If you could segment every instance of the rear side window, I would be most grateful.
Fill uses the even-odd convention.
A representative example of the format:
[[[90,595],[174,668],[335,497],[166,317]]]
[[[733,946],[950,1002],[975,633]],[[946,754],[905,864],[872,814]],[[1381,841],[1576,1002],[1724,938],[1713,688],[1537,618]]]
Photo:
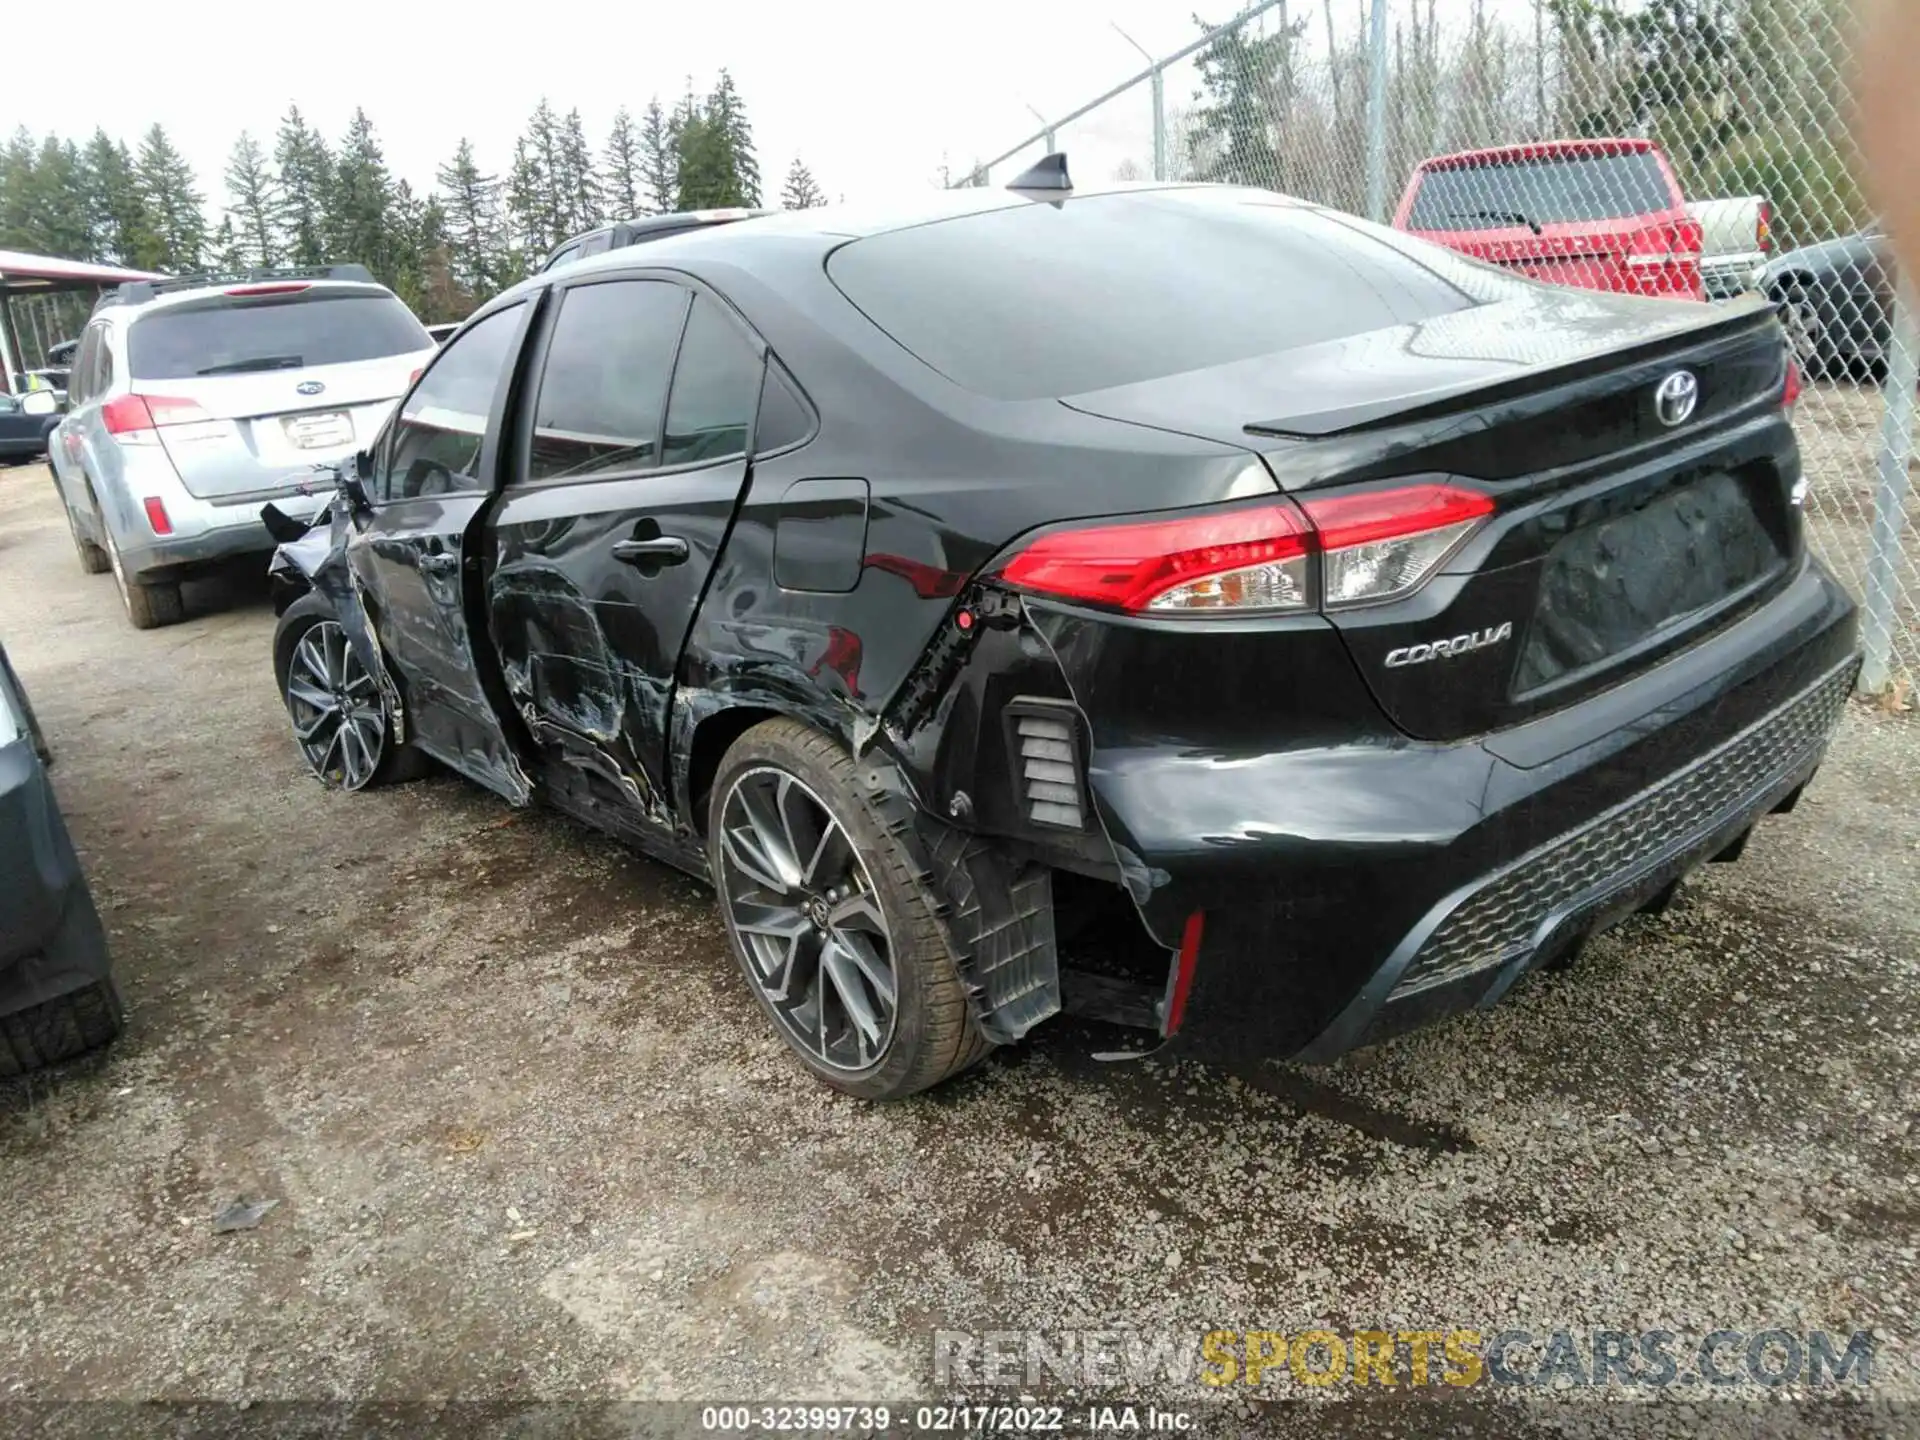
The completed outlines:
[[[660,436],[669,380],[686,315],[690,292],[665,282],[640,280],[597,283],[569,288],[563,296],[539,385],[529,476],[536,481],[648,469],[658,463]]]
[[[744,454],[760,391],[763,367],[758,352],[712,300],[696,295],[674,372],[661,464],[669,466],[714,461]]]
[[[1429,231],[1499,229],[1520,226],[1619,219],[1672,210],[1678,203],[1658,158],[1651,150],[1620,153],[1510,159],[1432,169],[1422,175],[1408,220],[1409,229]]]
[[[485,318],[448,343],[418,386],[410,393],[396,424],[383,473],[375,476],[375,499],[393,500],[485,489],[478,475],[478,464],[495,395],[522,318],[523,306],[515,303]]]
[[[132,321],[127,335],[131,376],[137,380],[163,380],[340,364],[384,358],[432,348],[432,341],[411,311],[393,295],[313,290],[290,296],[257,300],[221,299],[161,310]]]
[[[965,388],[1004,400],[1061,397],[1167,376],[1430,318],[1475,303],[1410,245],[1307,206],[1245,192],[1163,191],[1070,200],[1060,205],[1031,203],[859,239],[833,252],[828,274],[852,303],[912,354]]]

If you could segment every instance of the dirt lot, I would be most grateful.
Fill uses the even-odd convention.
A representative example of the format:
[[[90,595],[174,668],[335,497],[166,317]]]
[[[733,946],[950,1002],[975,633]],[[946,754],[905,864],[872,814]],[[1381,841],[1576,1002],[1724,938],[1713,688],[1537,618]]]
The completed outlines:
[[[127,625],[108,577],[82,577],[44,470],[0,470],[0,628],[52,738],[57,786],[110,929],[131,1029],[107,1058],[14,1093],[0,1110],[0,1396],[253,1399],[928,1398],[936,1329],[1163,1330],[1389,1327],[1873,1330],[1877,1394],[1920,1398],[1910,1338],[1920,1323],[1920,906],[1920,724],[1856,709],[1799,814],[1765,823],[1743,862],[1696,877],[1667,918],[1634,922],[1501,1007],[1314,1071],[1277,1070],[1270,1094],[1191,1066],[1093,1061],[1125,1034],[1060,1023],[939,1093],[886,1109],[831,1096],[788,1061],[743,989],[701,889],[552,817],[512,810],[452,777],[353,798],[327,794],[300,769],[266,666],[271,614],[256,586],[193,588],[187,624],[142,635]],[[1136,1390],[1239,1425],[1251,1392],[1171,1383]],[[239,1195],[280,1201],[256,1231],[215,1237],[210,1216]],[[1698,1430],[1698,1417],[1662,1406],[1674,1434]]]

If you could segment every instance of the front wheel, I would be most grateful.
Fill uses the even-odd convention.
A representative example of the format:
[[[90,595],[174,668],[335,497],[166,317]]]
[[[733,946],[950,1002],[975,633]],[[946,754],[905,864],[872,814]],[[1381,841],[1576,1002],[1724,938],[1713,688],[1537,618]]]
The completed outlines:
[[[396,746],[386,700],[374,676],[365,668],[337,619],[321,597],[309,594],[291,606],[281,620],[275,643],[276,676],[300,751],[313,774],[329,787],[353,792],[379,784],[416,777],[425,767],[425,758],[410,746]]]
[[[730,748],[712,788],[708,820],[709,863],[734,953],[756,998],[789,1048],[814,1075],[836,1089],[868,1099],[899,1099],[935,1085],[976,1063],[991,1048],[979,1032],[924,876],[862,792],[854,763],[834,741],[792,720],[776,719],[749,730]]]

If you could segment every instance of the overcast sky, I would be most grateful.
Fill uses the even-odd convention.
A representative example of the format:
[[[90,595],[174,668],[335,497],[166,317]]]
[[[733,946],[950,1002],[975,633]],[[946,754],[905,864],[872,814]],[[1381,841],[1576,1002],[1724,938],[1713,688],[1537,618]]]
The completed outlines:
[[[773,192],[794,155],[803,156],[831,198],[898,184],[930,185],[944,154],[957,169],[1006,148],[1037,128],[1027,104],[1055,114],[1073,107],[1145,64],[1109,23],[1117,21],[1154,54],[1178,49],[1195,36],[1191,0],[975,0],[963,5],[837,0],[811,5],[751,0],[698,4],[451,7],[398,0],[335,0],[310,6],[210,0],[166,12],[105,0],[85,11],[100,38],[59,62],[12,65],[0,93],[0,124],[84,138],[97,125],[133,144],[144,126],[160,120],[196,167],[211,208],[224,198],[221,177],[234,136],[244,126],[267,145],[290,100],[332,140],[340,137],[356,104],[366,107],[394,173],[423,189],[463,135],[472,139],[487,170],[503,174],[528,114],[544,94],[561,113],[578,106],[597,147],[622,103],[637,113],[656,92],[667,105],[692,81],[703,92],[725,65],[748,104],[765,180]],[[1238,6],[1220,2],[1217,19]]]

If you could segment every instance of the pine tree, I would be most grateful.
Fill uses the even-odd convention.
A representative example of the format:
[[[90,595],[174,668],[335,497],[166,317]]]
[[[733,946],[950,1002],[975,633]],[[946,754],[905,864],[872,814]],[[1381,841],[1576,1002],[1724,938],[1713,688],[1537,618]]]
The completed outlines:
[[[382,216],[381,247],[384,253],[375,275],[418,314],[424,309],[424,253],[430,243],[440,243],[444,222],[436,202],[419,200],[405,180],[392,184]]]
[[[29,131],[22,124],[0,152],[0,247],[32,252],[36,237],[31,206],[34,171],[37,157],[35,142]]]
[[[324,233],[328,253],[322,258],[328,262],[357,262],[368,266],[381,281],[390,284],[407,243],[406,237],[392,234],[396,220],[402,227],[411,217],[395,209],[396,191],[370,121],[363,109],[356,109],[334,158]]]
[[[506,280],[506,260],[503,253],[500,184],[496,176],[481,174],[470,142],[463,137],[452,159],[435,173],[443,213],[448,269],[452,284],[477,303],[496,293]]]
[[[306,123],[296,104],[290,106],[278,129],[274,156],[281,190],[281,213],[285,258],[294,265],[311,266],[326,261],[326,233],[332,161],[324,139]]]
[[[149,229],[134,170],[133,158],[124,142],[116,142],[98,128],[84,150],[86,191],[91,253],[98,260],[132,266],[135,256],[150,248]]]
[[[720,136],[732,171],[732,190],[736,197],[723,203],[732,205],[757,206],[761,203],[761,177],[750,124],[729,72],[723,68],[706,105],[707,119]]]
[[[796,157],[787,173],[781,196],[781,207],[788,209],[802,209],[819,207],[827,204],[827,198],[802,160]]]
[[[592,153],[579,111],[574,108],[557,129],[555,145],[555,208],[562,239],[569,238],[601,223],[602,207],[598,179],[595,173]]]
[[[639,216],[642,212],[641,187],[643,183],[642,147],[630,113],[624,106],[617,111],[613,121],[603,164],[602,199],[608,218],[619,220]]]
[[[560,180],[559,128],[548,101],[543,97],[530,119],[528,129],[516,144],[515,158],[507,183],[506,204],[516,239],[529,253],[542,254],[567,238],[566,219],[557,200],[557,184]]]
[[[246,270],[254,263],[249,255],[245,253],[244,244],[235,227],[233,216],[229,213],[223,215],[219,225],[215,230],[210,243],[215,268],[228,273]]]
[[[640,143],[640,162],[642,194],[646,209],[651,213],[664,213],[675,208],[678,190],[677,155],[675,140],[669,121],[656,97],[649,101],[642,124]]]
[[[201,268],[208,235],[201,195],[191,166],[174,146],[158,122],[145,132],[134,169],[150,232],[151,252],[136,257],[136,265],[177,275]]]
[[[245,129],[235,142],[225,174],[229,214],[234,217],[236,236],[248,264],[265,267],[278,263],[280,189],[261,147]]]

